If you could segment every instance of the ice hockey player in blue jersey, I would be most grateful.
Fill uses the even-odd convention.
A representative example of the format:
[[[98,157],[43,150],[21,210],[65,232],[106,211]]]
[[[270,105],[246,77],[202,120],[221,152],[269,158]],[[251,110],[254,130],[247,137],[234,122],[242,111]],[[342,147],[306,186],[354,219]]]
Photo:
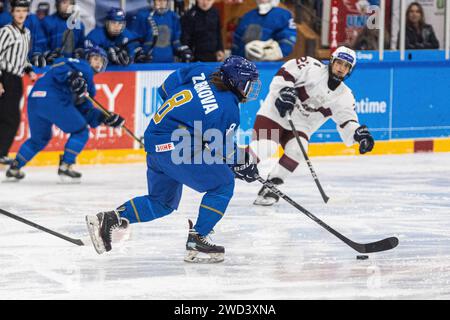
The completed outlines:
[[[292,51],[296,42],[296,27],[292,15],[288,10],[277,7],[280,0],[256,0],[258,8],[250,11],[241,18],[233,37],[232,54],[243,56],[253,61],[274,61],[279,60],[289,55]]]
[[[46,61],[49,66],[59,57],[67,57],[82,58],[84,55],[85,27],[83,23],[79,19],[75,19],[75,15],[71,18],[71,10],[75,4],[75,0],[55,0],[56,9],[56,13],[46,17],[42,21],[42,27],[45,35],[48,41],[47,44],[48,51],[46,54]]]
[[[193,60],[193,54],[189,47],[181,44],[180,40],[181,34],[181,26],[180,19],[177,13],[169,9],[170,5],[168,0],[151,0],[149,3],[149,8],[144,10],[139,11],[137,15],[133,19],[130,25],[130,29],[136,33],[141,37],[145,39],[145,43],[143,47],[144,53],[152,56],[151,62],[174,62],[177,56],[181,62],[189,62]],[[152,48],[151,44],[155,41],[154,32],[149,21],[149,16],[156,23],[158,31],[157,39],[152,51],[150,52]]]
[[[145,149],[147,153],[147,169],[148,195],[134,198],[124,203],[115,210],[86,217],[87,226],[96,251],[100,254],[112,250],[111,239],[112,231],[117,228],[124,227],[131,223],[147,222],[167,215],[177,209],[181,198],[183,184],[201,193],[205,193],[201,202],[197,221],[195,225],[189,220],[189,232],[186,246],[187,254],[184,261],[191,262],[221,262],[224,258],[224,247],[213,244],[208,239],[208,235],[223,216],[233,194],[235,177],[250,182],[255,181],[258,171],[249,154],[230,142],[240,122],[239,104],[257,98],[260,85],[259,76],[255,65],[243,57],[231,56],[225,60],[219,69],[201,64],[195,64],[172,73],[159,88],[159,92],[164,102],[155,114],[145,133]],[[215,161],[207,162],[208,154],[211,158],[215,152]],[[218,133],[219,138],[212,139],[211,132]],[[236,153],[240,154],[239,161],[234,158]],[[225,151],[218,150],[226,144]],[[199,257],[199,253],[208,257]],[[211,145],[220,146],[212,149]]]
[[[15,158],[6,173],[7,178],[13,180],[22,180],[25,175],[21,170],[30,160],[48,144],[52,137],[52,125],[55,125],[70,136],[65,145],[64,153],[60,159],[58,174],[62,180],[67,181],[80,180],[81,174],[71,169],[78,155],[83,149],[89,138],[89,127],[94,128],[102,124],[114,127],[121,127],[125,120],[112,112],[110,116],[105,116],[102,112],[94,108],[85,96],[87,92],[93,98],[96,93],[93,77],[95,73],[104,71],[107,64],[107,59],[105,51],[98,47],[92,47],[87,50],[86,60],[80,60],[72,58],[59,58],[45,75],[37,81],[30,93],[28,101],[28,117],[31,136],[20,148]]]
[[[107,12],[106,22],[104,27],[97,27],[88,34],[87,39],[91,43],[95,44],[103,48],[107,52],[109,61],[111,64],[123,66],[127,66],[132,63],[133,63],[137,48],[139,47],[138,35],[126,28],[126,17],[123,9],[113,7]]]
[[[32,47],[29,53],[29,59],[32,64],[37,67],[44,67],[46,64],[44,57],[44,53],[46,52],[47,48],[47,41],[44,33],[39,19],[36,14],[29,13],[25,22],[24,26],[30,30]],[[7,24],[12,23],[12,17],[10,13],[4,10],[4,0],[0,0],[0,28]]]

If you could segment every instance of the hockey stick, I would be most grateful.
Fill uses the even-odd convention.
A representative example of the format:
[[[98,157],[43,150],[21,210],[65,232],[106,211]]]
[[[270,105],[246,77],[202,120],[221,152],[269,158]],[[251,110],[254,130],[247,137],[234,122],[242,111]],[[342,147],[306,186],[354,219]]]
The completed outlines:
[[[153,20],[154,13],[154,9],[150,14],[148,18],[148,21],[150,26],[152,30],[153,36],[152,43],[150,46],[149,52],[151,53],[153,50],[158,40],[159,34],[159,30],[157,25],[154,19]]]
[[[327,203],[329,200],[329,198],[325,193],[321,185],[317,175],[314,169],[305,149],[302,144],[298,133],[295,127],[290,114],[288,112],[287,117],[287,119],[292,129],[294,135],[299,145],[306,162],[308,166],[312,176],[318,188],[324,202]]]
[[[6,216],[16,220],[23,223],[52,235],[67,241],[79,246],[84,246],[84,244],[82,240],[81,239],[77,239],[71,238],[55,231],[48,229],[42,226],[23,218],[11,213],[6,211],[2,209],[0,209],[0,213]]]
[[[91,97],[86,93],[85,96],[86,98],[107,116],[110,116],[111,114],[108,110],[101,105],[97,100]],[[132,131],[125,126],[123,126],[123,128],[129,136],[130,136],[137,141],[140,145],[140,147],[144,148],[144,144],[142,141],[142,139],[140,139],[134,135]]]
[[[390,250],[394,248],[399,244],[399,240],[395,237],[391,237],[378,241],[370,243],[365,244],[357,243],[349,239],[337,231],[332,228],[324,222],[315,216],[310,212],[306,209],[297,203],[281,191],[272,183],[268,181],[263,179],[259,174],[254,175],[258,181],[278,196],[283,199],[290,204],[338,238],[356,251],[360,253],[369,253],[385,251]],[[208,151],[212,152],[212,151],[207,143],[203,145]],[[221,155],[223,160],[227,160],[228,158]]]
[[[395,237],[391,237],[378,241],[370,243],[364,244],[354,242],[332,228],[293,200],[282,192],[277,188],[270,182],[265,180],[257,174],[257,180],[262,184],[269,189],[278,196],[283,199],[303,213],[328,231],[334,235],[346,244],[355,250],[360,253],[368,253],[379,252],[389,250],[395,248],[399,244],[399,240]]]

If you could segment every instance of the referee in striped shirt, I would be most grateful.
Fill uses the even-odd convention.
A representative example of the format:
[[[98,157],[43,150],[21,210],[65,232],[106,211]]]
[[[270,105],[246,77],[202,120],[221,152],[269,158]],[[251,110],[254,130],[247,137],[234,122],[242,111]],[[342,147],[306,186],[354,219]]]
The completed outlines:
[[[27,58],[30,47],[30,31],[23,26],[29,12],[30,0],[11,0],[11,13],[14,21],[0,29],[0,164],[8,164],[12,160],[7,157],[10,148],[14,140],[20,121],[20,102],[23,92],[22,76],[24,72],[28,74],[33,82],[36,80],[36,75],[33,71],[32,67]]]

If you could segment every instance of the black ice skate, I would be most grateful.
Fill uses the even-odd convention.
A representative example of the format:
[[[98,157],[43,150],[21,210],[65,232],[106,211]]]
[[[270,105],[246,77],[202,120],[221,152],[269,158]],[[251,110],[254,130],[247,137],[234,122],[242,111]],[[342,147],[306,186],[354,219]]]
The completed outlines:
[[[208,236],[200,236],[194,228],[191,220],[189,220],[189,232],[187,241],[186,246],[186,255],[183,261],[194,263],[216,263],[224,261],[224,256],[225,250],[223,246],[218,246],[208,241]]]
[[[81,178],[82,174],[72,169],[73,164],[69,164],[63,161],[63,157],[61,154],[60,159],[60,161],[58,170],[58,174],[60,178],[62,183],[79,183]]]
[[[270,206],[278,202],[280,197],[271,191],[265,186],[263,186],[258,193],[258,197],[257,198],[254,202],[253,204],[256,205],[266,206]],[[279,185],[283,184],[283,181],[279,178],[272,178],[268,180],[268,181],[275,185]]]
[[[118,228],[123,229],[128,228],[129,224],[128,220],[120,217],[118,212],[115,209],[114,211],[104,212],[98,213],[97,215],[87,216],[85,218],[87,226],[92,242],[97,253],[101,254],[110,251],[112,248],[112,232]]]
[[[22,180],[25,176],[25,175],[20,169],[18,166],[18,164],[17,160],[13,160],[10,165],[9,169],[6,171],[6,175],[7,181],[17,181]]]
[[[1,156],[0,159],[0,165],[10,165],[13,161],[14,160],[6,156]]]

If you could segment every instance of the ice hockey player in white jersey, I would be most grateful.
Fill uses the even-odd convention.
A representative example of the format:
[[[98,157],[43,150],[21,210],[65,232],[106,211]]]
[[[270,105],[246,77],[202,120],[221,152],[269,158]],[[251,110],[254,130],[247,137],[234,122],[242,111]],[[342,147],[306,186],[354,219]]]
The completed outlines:
[[[285,180],[297,167],[304,158],[287,118],[287,114],[290,114],[296,130],[305,149],[308,150],[308,143],[311,136],[330,118],[336,123],[337,130],[343,142],[348,146],[359,143],[359,153],[363,154],[371,151],[374,146],[374,141],[367,127],[359,123],[355,108],[355,100],[352,92],[343,81],[351,75],[356,63],[356,55],[354,51],[345,47],[339,47],[332,55],[328,66],[311,57],[304,57],[287,61],[281,68],[271,82],[269,93],[257,114],[254,126],[253,140],[250,146],[253,153],[255,153],[259,160],[263,160],[272,153],[275,149],[267,149],[267,140],[282,146],[284,150],[284,154],[270,172],[268,178],[275,185],[283,184]],[[278,201],[278,197],[263,186],[253,204],[267,206],[272,205]]]

